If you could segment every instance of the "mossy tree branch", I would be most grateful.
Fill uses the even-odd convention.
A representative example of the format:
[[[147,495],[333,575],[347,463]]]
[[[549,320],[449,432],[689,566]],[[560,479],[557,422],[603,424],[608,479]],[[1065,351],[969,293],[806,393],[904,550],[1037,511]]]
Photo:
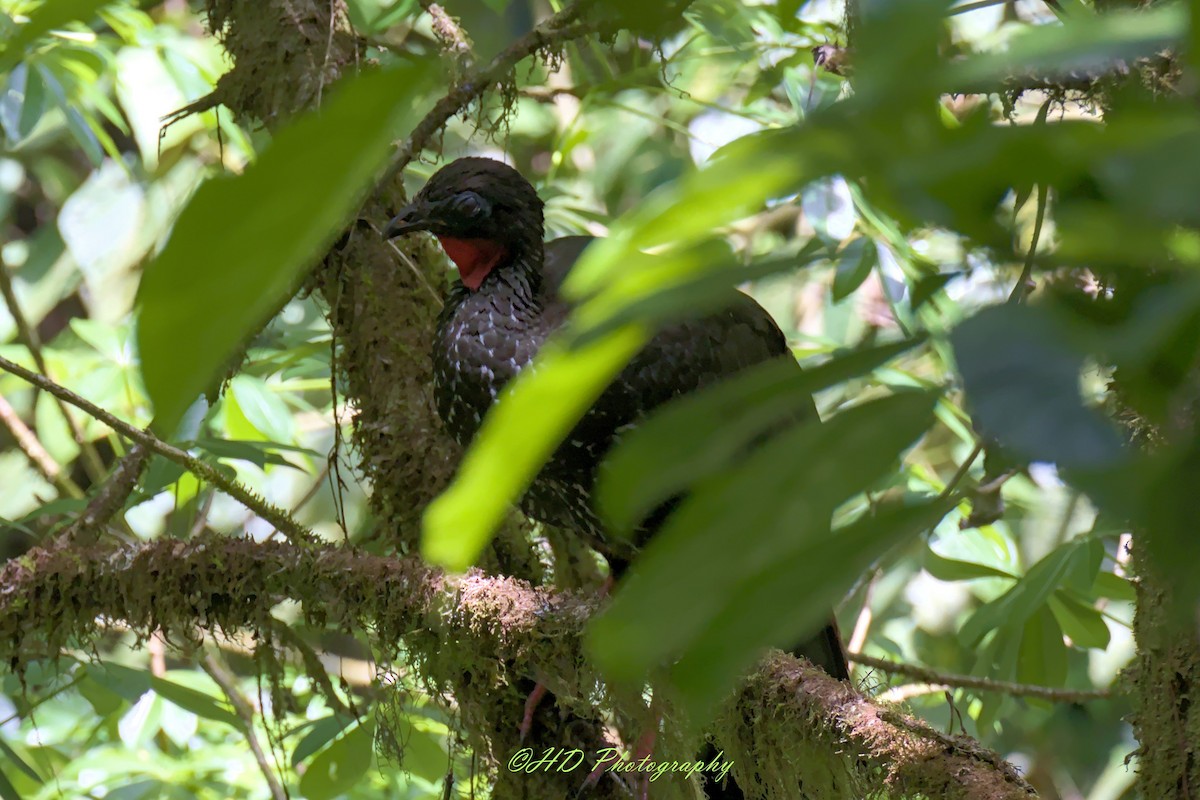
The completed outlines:
[[[513,683],[523,674],[553,674],[555,695],[584,703],[598,691],[600,678],[580,655],[583,628],[598,604],[594,594],[564,593],[474,571],[452,578],[412,557],[381,557],[341,547],[298,548],[290,544],[206,536],[189,543],[167,539],[133,546],[35,549],[0,570],[0,658],[20,662],[55,656],[65,648],[84,646],[102,632],[102,620],[122,620],[143,639],[160,629],[166,641],[197,641],[201,632],[226,633],[248,628],[263,641],[273,641],[278,629],[269,609],[284,598],[299,601],[306,624],[344,629],[371,629],[385,646],[424,636],[436,636],[443,657],[477,680]],[[724,719],[741,721],[723,726],[719,743],[738,755],[747,773],[761,768],[756,755],[775,743],[804,737],[816,719],[856,759],[866,787],[955,800],[1015,800],[1033,795],[1012,767],[967,737],[946,737],[894,709],[881,706],[818,669],[779,652],[769,657],[727,707]],[[581,784],[584,774],[569,776]]]

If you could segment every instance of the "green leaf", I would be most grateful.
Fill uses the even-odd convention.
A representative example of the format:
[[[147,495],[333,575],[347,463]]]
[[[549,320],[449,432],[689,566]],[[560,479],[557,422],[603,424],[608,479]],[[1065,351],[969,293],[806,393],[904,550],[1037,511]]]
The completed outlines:
[[[1102,615],[1097,609],[1081,602],[1063,592],[1058,592],[1048,598],[1048,605],[1058,623],[1061,627],[1062,633],[1069,637],[1076,646],[1083,648],[1093,648],[1103,650],[1108,647],[1111,635]]]
[[[826,537],[805,538],[805,545],[785,557],[781,557],[753,581],[747,582],[714,620],[710,622],[671,670],[672,678],[693,718],[706,719],[714,705],[730,690],[742,672],[751,665],[764,645],[789,646],[802,636],[814,634],[828,619],[829,610],[843,597],[861,573],[890,548],[936,525],[953,506],[952,500],[939,500],[915,506],[883,505],[876,512]]]
[[[959,635],[966,647],[975,647],[988,631],[1006,625],[1021,625],[1044,607],[1051,594],[1061,586],[1072,567],[1072,562],[1079,548],[1086,545],[1078,541],[1071,541],[1057,548],[1035,564],[1006,593],[978,608],[963,625]]]
[[[608,610],[594,623],[589,640],[598,664],[615,680],[638,681],[653,667],[677,657],[742,596],[772,573],[775,565],[829,538],[829,518],[834,507],[880,478],[933,421],[935,394],[906,392],[850,408],[824,423],[799,424],[770,438],[741,462],[700,482],[639,556]],[[757,608],[758,614],[777,615],[778,609]],[[804,583],[792,584],[798,603]]]
[[[672,401],[623,438],[622,442],[603,466],[597,487],[597,501],[614,531],[627,531],[659,504],[698,480],[719,470],[758,437],[789,419],[814,418],[811,395],[837,383],[865,374],[917,345],[921,339],[909,340],[838,354],[822,365],[801,370],[788,358],[756,366],[701,392]]]
[[[1066,647],[1062,637],[1063,633],[1054,616],[1048,608],[1043,607],[1028,618],[1024,626],[1017,665],[1017,677],[1020,682],[1038,685],[1059,686],[1065,684],[1068,668]]]
[[[355,718],[335,713],[314,722],[309,731],[297,744],[293,752],[290,763],[294,767],[318,751],[349,726],[356,722]]]
[[[910,304],[914,311],[928,302],[951,281],[963,274],[960,270],[927,275],[919,279],[912,289]]]
[[[448,762],[447,752],[441,743],[441,737],[415,726],[407,720],[400,720],[398,727],[398,738],[402,746],[402,767],[406,771],[430,781],[436,781],[446,774]]]
[[[1112,465],[1124,455],[1120,439],[1110,423],[1095,410],[1084,406],[1080,393],[1079,378],[1085,356],[1070,345],[1071,336],[1058,319],[1044,309],[1020,305],[1008,304],[985,309],[956,327],[950,335],[976,426],[982,435],[1031,460],[1053,462],[1063,466],[1094,467]]]
[[[0,799],[5,800],[22,800],[20,793],[15,788],[3,771],[0,771]]]
[[[1110,572],[1102,571],[1096,575],[1095,583],[1091,593],[1096,596],[1126,602],[1136,602],[1137,597],[1136,590],[1132,582],[1128,579]]]
[[[0,54],[0,72],[8,72],[23,58],[31,45],[47,33],[70,22],[89,20],[103,6],[113,0],[46,0],[32,11],[27,22],[18,28],[16,35],[4,42]]]
[[[111,662],[86,663],[82,667],[86,672],[88,677],[100,686],[131,702],[135,702],[150,689],[150,673],[144,669],[136,669]]]
[[[267,440],[285,443],[292,441],[294,437],[294,425],[291,412],[286,403],[275,393],[270,390],[261,378],[248,375],[238,375],[231,380],[226,398],[227,403],[232,397],[239,410],[254,429]]]
[[[233,711],[229,709],[225,703],[205,693],[164,678],[151,675],[150,680],[151,688],[159,695],[174,704],[203,718],[237,727],[240,723]]]
[[[875,242],[868,237],[860,237],[847,245],[836,268],[832,290],[832,297],[835,302],[839,302],[859,288],[878,263],[878,251]]]
[[[988,54],[946,63],[943,68],[945,90],[955,93],[994,90],[1015,75],[1064,75],[1073,71],[1105,71],[1118,59],[1131,61],[1144,57],[1152,57],[1179,44],[1187,29],[1186,13],[1178,4],[1167,4],[1158,8],[1145,11],[1080,15],[1064,26],[1032,26],[1011,42],[1002,53]]]
[[[32,767],[23,759],[18,754],[3,738],[0,738],[0,747],[7,759],[23,773],[38,785],[42,785],[44,781],[36,770]]]
[[[429,82],[430,68],[411,66],[363,75],[333,91],[319,112],[310,113],[281,132],[261,157],[240,176],[212,179],[199,189],[178,220],[168,244],[146,270],[141,286],[138,338],[145,384],[156,409],[154,427],[161,434],[170,435],[187,407],[208,387],[239,344],[269,320],[295,291],[301,279],[334,240],[388,154],[388,143],[416,117],[416,99]],[[303,191],[296,189],[296,175],[304,175]]]
[[[308,800],[329,800],[346,792],[362,779],[370,766],[373,752],[374,721],[362,722],[317,755],[308,765],[300,782],[300,790]]]
[[[18,64],[8,76],[3,96],[0,96],[0,122],[10,143],[17,144],[26,138],[41,119],[46,104],[45,85],[39,71],[31,68],[26,64]]]
[[[934,577],[940,580],[949,581],[971,580],[981,578],[996,578],[1016,579],[1018,577],[996,567],[978,563],[943,557],[931,548],[927,548],[924,555],[924,568]]]

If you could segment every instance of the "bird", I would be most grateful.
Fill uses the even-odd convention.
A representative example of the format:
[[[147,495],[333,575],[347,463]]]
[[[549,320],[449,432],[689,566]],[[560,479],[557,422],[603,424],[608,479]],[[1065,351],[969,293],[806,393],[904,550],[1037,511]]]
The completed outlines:
[[[505,386],[530,364],[542,346],[567,321],[573,303],[560,292],[564,279],[593,237],[570,236],[544,242],[543,202],[534,187],[518,170],[498,160],[473,156],[455,159],[436,171],[383,231],[387,239],[423,231],[433,234],[457,269],[458,278],[450,286],[433,335],[433,391],[437,413],[452,437],[464,448],[471,443]],[[611,577],[618,580],[681,499],[676,497],[648,515],[633,538],[608,534],[595,503],[594,490],[605,457],[627,431],[664,404],[773,359],[794,359],[784,334],[765,309],[747,295],[730,286],[727,304],[721,310],[662,326],[594,402],[534,478],[518,505],[527,517],[578,536],[608,560]],[[839,680],[850,679],[846,658],[833,618],[819,633],[791,649]],[[800,412],[815,419],[815,406]]]

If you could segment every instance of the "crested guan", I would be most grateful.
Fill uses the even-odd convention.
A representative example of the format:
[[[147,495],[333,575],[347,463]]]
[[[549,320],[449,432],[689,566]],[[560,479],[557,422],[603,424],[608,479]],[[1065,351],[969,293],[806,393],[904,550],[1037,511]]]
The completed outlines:
[[[457,267],[460,280],[453,283],[438,322],[433,353],[435,398],[438,412],[453,438],[466,447],[504,386],[529,363],[545,341],[566,319],[570,305],[557,294],[563,279],[591,239],[580,235],[543,243],[543,203],[530,183],[515,169],[489,158],[469,157],[453,161],[434,174],[409,204],[389,224],[384,234],[389,238],[417,231],[432,232]],[[537,475],[519,504],[527,517],[574,532],[608,559],[614,579],[622,574],[637,550],[663,521],[673,503],[648,516],[634,542],[607,537],[593,505],[593,488],[599,467],[620,432],[671,399],[700,389],[747,368],[774,358],[792,358],[784,335],[765,310],[747,295],[730,288],[729,304],[720,312],[663,327],[599,397]],[[816,636],[792,649],[840,680],[848,679],[848,667],[833,620]],[[712,798],[722,790],[706,786]]]

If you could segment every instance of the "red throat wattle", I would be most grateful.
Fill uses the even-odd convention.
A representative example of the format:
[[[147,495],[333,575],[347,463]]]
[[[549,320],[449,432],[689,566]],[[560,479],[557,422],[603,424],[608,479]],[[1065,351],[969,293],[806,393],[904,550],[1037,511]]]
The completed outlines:
[[[462,239],[445,236],[437,236],[445,252],[457,267],[463,284],[473,291],[477,290],[485,278],[507,253],[507,249],[502,243],[488,239]]]

